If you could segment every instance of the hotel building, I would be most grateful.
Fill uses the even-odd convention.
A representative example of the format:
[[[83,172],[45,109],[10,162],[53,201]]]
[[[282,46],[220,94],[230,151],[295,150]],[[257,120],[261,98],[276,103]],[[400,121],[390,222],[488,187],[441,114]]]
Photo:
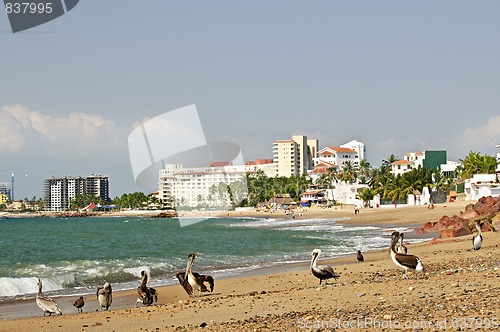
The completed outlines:
[[[313,168],[313,159],[316,155],[318,150],[319,141],[315,139],[309,139],[305,136],[301,135],[294,135],[291,140],[277,140],[273,142],[273,162],[275,166],[275,176],[282,176],[287,177],[307,174],[309,170]]]
[[[235,165],[225,162],[212,162],[210,166],[204,167],[186,168],[179,164],[167,164],[164,168],[159,171],[159,184],[158,197],[166,208],[189,209],[204,206],[212,208],[219,207],[227,207],[234,203],[239,203],[246,195],[247,190],[245,179],[245,175],[249,173],[255,173],[260,169],[268,176],[274,176],[274,167],[272,160],[266,159],[253,162],[248,162],[244,165]],[[231,188],[231,198],[228,192],[228,187]]]
[[[429,169],[441,169],[442,165],[452,165],[449,163],[447,163],[447,155],[446,151],[424,151],[420,152],[410,152],[405,154],[404,159],[396,161],[391,164],[391,173],[395,175],[401,175],[411,170],[416,168],[421,167]]]
[[[44,197],[46,209],[50,211],[63,211],[70,208],[70,201],[78,195],[87,194],[102,198],[104,200],[109,200],[109,180],[107,175],[104,176],[94,174],[84,177],[76,177],[70,176],[55,178],[55,177],[44,179]]]
[[[11,183],[7,182],[0,182],[0,194],[3,194],[7,196],[9,200],[10,198],[11,200]]]

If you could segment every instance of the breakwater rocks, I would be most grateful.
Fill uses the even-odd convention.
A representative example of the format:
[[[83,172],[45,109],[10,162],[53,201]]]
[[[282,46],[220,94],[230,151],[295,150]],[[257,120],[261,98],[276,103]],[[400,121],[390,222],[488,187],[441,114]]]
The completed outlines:
[[[439,232],[439,239],[452,238],[472,234],[475,229],[475,225],[476,221],[480,221],[482,232],[495,231],[500,228],[500,196],[494,197],[488,196],[486,197],[482,197],[475,203],[468,204],[463,212],[462,210],[459,215],[455,215],[451,217],[445,215],[437,221],[433,222],[427,222],[416,232],[420,234],[432,232]]]
[[[176,211],[164,211],[166,212],[161,212],[155,215],[151,216],[153,218],[174,218],[178,216]]]

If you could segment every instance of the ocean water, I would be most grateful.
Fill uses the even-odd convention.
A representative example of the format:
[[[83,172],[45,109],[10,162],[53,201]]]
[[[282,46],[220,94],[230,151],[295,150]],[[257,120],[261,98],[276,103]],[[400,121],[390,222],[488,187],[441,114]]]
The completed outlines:
[[[12,218],[0,220],[0,301],[34,297],[37,291],[36,278],[42,278],[45,295],[73,295],[94,293],[97,285],[101,285],[106,281],[111,282],[114,290],[132,289],[138,287],[141,271],[146,270],[150,274],[152,287],[177,283],[175,272],[185,271],[188,253],[197,252],[197,257],[193,270],[211,275],[215,278],[236,275],[249,270],[279,264],[309,260],[312,249],[321,248],[322,258],[334,257],[372,249],[387,248],[390,241],[390,234],[383,231],[386,227],[366,226],[347,226],[340,224],[341,220],[329,219],[305,219],[213,218],[185,227],[180,227],[180,222],[189,224],[197,219],[174,218],[170,219],[115,217],[100,217],[96,218]]]

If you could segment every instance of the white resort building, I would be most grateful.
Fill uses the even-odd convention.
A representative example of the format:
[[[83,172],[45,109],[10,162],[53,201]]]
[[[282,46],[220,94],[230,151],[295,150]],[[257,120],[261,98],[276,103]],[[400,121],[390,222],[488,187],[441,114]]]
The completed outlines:
[[[435,151],[425,150],[427,151],[415,152],[410,152],[406,153],[403,159],[395,161],[391,165],[391,173],[395,175],[395,176],[403,174],[419,167],[431,169],[440,169],[445,174],[453,173],[460,164],[456,162],[447,160],[447,151]]]
[[[212,162],[210,166],[204,167],[186,168],[179,164],[167,164],[164,168],[159,171],[159,184],[158,197],[167,208],[175,208],[179,210],[207,207],[207,208],[228,207],[239,202],[246,197],[247,189],[245,179],[246,173],[255,173],[259,170],[262,170],[266,176],[274,176],[275,167],[271,159],[261,159],[254,162],[248,162],[244,165],[236,165],[226,162]],[[230,188],[231,196],[229,193],[228,188]]]

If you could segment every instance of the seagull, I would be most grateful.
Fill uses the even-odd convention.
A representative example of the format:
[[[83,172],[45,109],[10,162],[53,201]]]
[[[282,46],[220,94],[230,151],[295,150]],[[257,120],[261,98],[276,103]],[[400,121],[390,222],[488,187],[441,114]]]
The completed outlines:
[[[201,275],[198,273],[192,271],[192,267],[194,263],[196,254],[192,253],[188,255],[188,261],[187,266],[185,272],[178,272],[176,275],[180,283],[184,288],[187,293],[190,297],[195,297],[195,290],[198,290],[198,296],[200,296],[201,292],[208,292],[207,286],[205,284],[206,281],[210,287],[210,292],[213,292],[214,286],[214,280],[212,276],[208,275]]]
[[[147,284],[150,280],[147,275],[146,271],[141,271],[141,284],[138,288],[137,290],[138,294],[138,298],[136,302],[136,308],[138,303],[142,303],[145,305],[149,306],[153,304],[153,302],[157,302],[158,297],[158,293],[157,292],[154,288],[148,287],[147,288]]]
[[[312,252],[311,264],[310,269],[311,273],[316,277],[320,279],[320,286],[323,280],[325,280],[325,286],[326,284],[328,279],[332,278],[337,279],[339,276],[334,272],[333,268],[328,265],[323,265],[317,266],[316,264],[321,251],[320,249],[314,249]]]
[[[362,256],[360,249],[359,251],[358,249],[357,254],[357,261],[359,262],[363,262],[364,260],[363,254]]]
[[[82,306],[83,307],[85,305],[84,298],[85,297],[81,296],[74,302],[73,306],[75,306],[77,308],[78,312],[83,312]]]
[[[404,237],[404,233],[400,233],[400,235],[401,241],[399,246],[397,246],[397,252],[401,254],[407,254],[407,247],[403,245]]]
[[[400,232],[393,232],[392,237],[390,251],[390,255],[395,265],[403,269],[403,276],[406,276],[408,269],[414,270],[419,273],[425,270],[422,262],[417,256],[399,253],[396,251],[395,247],[400,238]]]
[[[55,314],[62,315],[62,313],[57,304],[52,299],[48,297],[44,297],[42,294],[42,283],[41,279],[38,278],[37,284],[38,286],[38,293],[36,297],[36,302],[40,309],[42,309],[44,316],[44,318],[47,313],[51,316],[51,314]]]
[[[111,285],[107,282],[106,281],[104,285],[97,288],[96,296],[100,306],[108,310],[112,302],[112,290]]]
[[[482,232],[481,228],[480,221],[476,221],[475,225],[478,232],[478,234],[472,238],[473,248],[474,250],[478,250],[481,248],[483,240]]]

